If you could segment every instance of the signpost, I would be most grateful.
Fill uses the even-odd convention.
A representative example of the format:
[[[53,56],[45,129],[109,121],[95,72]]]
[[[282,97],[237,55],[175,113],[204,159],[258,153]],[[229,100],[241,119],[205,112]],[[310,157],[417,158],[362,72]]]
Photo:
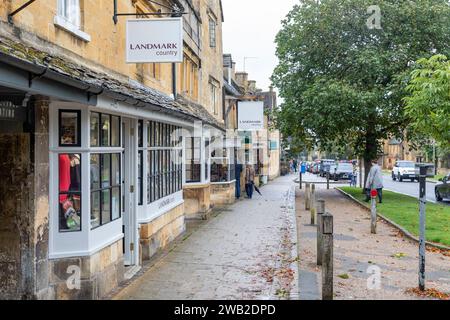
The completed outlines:
[[[126,35],[126,63],[179,63],[183,62],[183,24],[181,16],[174,18],[142,19],[133,19],[127,20]]]
[[[426,188],[427,166],[421,166],[420,169],[419,183],[420,187],[420,200],[419,215],[420,213],[419,222],[419,289],[423,291],[425,290],[425,259],[426,245],[425,241],[426,241],[425,235],[426,205]]]

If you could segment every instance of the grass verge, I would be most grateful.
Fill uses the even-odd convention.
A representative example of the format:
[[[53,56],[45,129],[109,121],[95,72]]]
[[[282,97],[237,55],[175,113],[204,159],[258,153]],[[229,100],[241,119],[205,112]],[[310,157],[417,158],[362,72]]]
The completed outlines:
[[[404,228],[415,236],[419,236],[419,202],[416,198],[389,191],[383,191],[383,204],[377,204],[377,210],[383,215]],[[426,240],[431,242],[438,243],[450,246],[450,207],[441,204],[427,203],[426,210]],[[360,188],[342,187],[340,189],[366,204],[367,208],[371,205],[364,202],[365,196]]]

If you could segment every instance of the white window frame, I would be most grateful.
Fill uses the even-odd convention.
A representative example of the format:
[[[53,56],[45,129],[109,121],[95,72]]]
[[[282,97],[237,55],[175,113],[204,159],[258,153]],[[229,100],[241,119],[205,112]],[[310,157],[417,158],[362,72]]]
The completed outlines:
[[[91,109],[81,104],[60,102],[51,102],[49,109],[49,162],[50,166],[49,189],[49,228],[50,232],[49,243],[49,258],[54,259],[76,257],[90,256],[96,252],[118,241],[123,238],[122,227],[123,222],[122,217],[95,229],[91,229],[90,208],[90,153],[109,153],[120,152],[124,149],[120,147],[102,148],[90,148],[90,113]],[[59,166],[58,155],[62,153],[81,154],[81,231],[67,232],[59,232]],[[81,147],[59,147],[59,110],[81,110]]]
[[[54,25],[58,27],[67,31],[78,38],[87,42],[91,42],[91,36],[85,32],[81,30],[81,15],[80,0],[57,0],[57,14],[54,18]]]

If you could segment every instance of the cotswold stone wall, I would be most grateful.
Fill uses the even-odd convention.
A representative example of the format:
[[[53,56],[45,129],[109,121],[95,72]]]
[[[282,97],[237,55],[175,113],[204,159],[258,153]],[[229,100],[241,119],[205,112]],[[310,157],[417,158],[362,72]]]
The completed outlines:
[[[186,228],[185,227],[184,204],[181,204],[173,209],[147,224],[141,224],[140,231],[140,242],[142,257],[143,260],[148,260],[160,250],[164,249],[166,246],[180,235],[185,232]]]
[[[236,182],[234,180],[233,182],[221,183],[216,183],[211,185],[211,203],[213,207],[221,207],[227,205],[233,204],[235,201],[235,186]]]
[[[0,133],[0,276],[0,299],[33,299],[47,296],[48,290],[48,181],[49,174],[48,167],[48,102],[45,98],[37,97],[34,103],[30,104],[29,108],[33,108],[29,115],[32,123],[24,124],[24,132]]]
[[[50,260],[50,283],[49,296],[54,299],[63,300],[96,300],[105,296],[122,282],[124,277],[123,240],[119,240],[90,256]],[[72,270],[79,270],[80,281],[78,287],[76,283],[72,281],[71,277],[78,275]]]
[[[208,183],[208,185],[199,185],[185,186],[183,189],[183,197],[185,201],[185,213],[187,219],[206,219],[209,217],[211,210],[211,187]]]

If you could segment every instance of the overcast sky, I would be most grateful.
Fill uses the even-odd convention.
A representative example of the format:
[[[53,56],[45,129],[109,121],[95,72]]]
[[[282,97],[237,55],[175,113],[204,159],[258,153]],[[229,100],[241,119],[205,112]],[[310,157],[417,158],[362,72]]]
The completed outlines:
[[[222,0],[223,5],[225,22],[223,26],[224,42],[224,53],[231,53],[235,62],[237,71],[243,71],[244,57],[256,57],[256,59],[246,59],[246,70],[249,74],[249,80],[257,80],[257,87],[267,91],[270,84],[270,77],[277,62],[275,51],[276,47],[274,41],[276,35],[281,27],[281,22],[294,5],[299,0],[277,0],[276,2],[267,0]]]

